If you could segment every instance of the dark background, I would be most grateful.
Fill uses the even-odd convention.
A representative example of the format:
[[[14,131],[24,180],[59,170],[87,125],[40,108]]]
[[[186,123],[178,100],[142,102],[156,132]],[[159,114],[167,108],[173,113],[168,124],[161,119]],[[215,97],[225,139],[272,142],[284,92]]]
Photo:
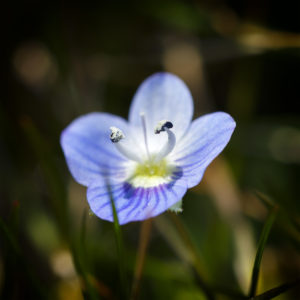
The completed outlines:
[[[154,1],[105,1],[78,3],[43,1],[11,1],[3,6],[0,13],[1,39],[0,163],[1,167],[0,212],[1,220],[0,243],[0,299],[82,299],[83,295],[89,300],[87,289],[80,279],[83,275],[76,261],[75,251],[95,285],[99,299],[120,299],[117,255],[112,224],[89,215],[85,195],[85,189],[73,181],[67,169],[59,143],[60,133],[75,117],[93,111],[105,111],[126,117],[133,94],[141,82],[149,75],[162,70],[175,73],[187,83],[194,97],[196,117],[208,112],[220,110],[230,113],[237,122],[237,127],[231,141],[223,153],[208,169],[201,184],[187,193],[184,199],[184,213],[178,216],[190,236],[204,264],[203,269],[209,285],[236,291],[247,291],[258,240],[268,212],[267,206],[259,200],[256,191],[261,192],[279,206],[280,213],[271,232],[263,258],[258,293],[292,280],[299,276],[300,214],[299,192],[300,132],[299,107],[300,87],[300,4],[296,1]],[[206,299],[183,249],[186,245],[178,240],[169,216],[165,214],[154,219],[140,292],[140,299]],[[126,264],[129,286],[133,276],[141,223],[133,223],[122,227],[126,252]],[[299,288],[278,297],[278,299],[298,299]],[[85,223],[85,250],[74,250],[80,243]],[[232,299],[222,293],[216,292],[218,299]]]

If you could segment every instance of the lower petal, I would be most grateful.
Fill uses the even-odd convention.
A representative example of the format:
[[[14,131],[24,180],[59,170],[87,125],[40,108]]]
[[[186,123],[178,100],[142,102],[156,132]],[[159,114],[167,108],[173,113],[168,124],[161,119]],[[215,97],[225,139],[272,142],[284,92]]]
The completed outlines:
[[[148,188],[140,187],[134,187],[126,182],[112,184],[110,188],[112,197],[114,201],[120,224],[125,224],[129,222],[145,220],[145,219],[156,216],[165,211],[181,199],[186,192],[187,186],[184,179],[181,178],[171,182]],[[106,184],[97,180],[88,188],[87,195],[89,204],[92,210],[98,217],[109,221],[113,221],[113,217],[110,197],[108,188]]]

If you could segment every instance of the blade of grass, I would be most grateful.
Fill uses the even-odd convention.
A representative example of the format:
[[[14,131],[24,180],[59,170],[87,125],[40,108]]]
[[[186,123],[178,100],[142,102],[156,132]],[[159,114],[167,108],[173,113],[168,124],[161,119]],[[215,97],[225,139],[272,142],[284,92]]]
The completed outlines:
[[[274,207],[274,203],[271,198],[266,195],[263,193],[257,190],[255,190],[253,191],[257,198],[262,201],[262,202],[267,208],[272,209]]]
[[[278,206],[273,206],[265,223],[258,243],[258,248],[257,250],[252,273],[251,282],[249,292],[249,297],[254,297],[256,293],[257,286],[259,274],[260,266],[265,246],[272,227],[278,213]]]
[[[256,300],[267,300],[272,299],[289,290],[296,287],[299,287],[300,282],[300,278],[299,278],[294,281],[289,283],[286,283],[279,286],[254,297],[253,297],[249,299]]]
[[[145,261],[147,248],[150,236],[152,225],[152,219],[148,219],[142,223],[140,233],[139,244],[136,262],[136,264],[133,282],[131,294],[130,300],[134,300],[138,299],[142,274]]]
[[[297,215],[287,211],[282,207],[280,207],[280,213],[277,218],[277,223],[281,224],[280,225],[280,229],[284,231],[297,249],[300,249],[300,221],[298,216]],[[258,191],[254,191],[254,193],[262,202],[267,208],[271,208],[275,205],[271,198],[264,194]]]
[[[193,262],[192,266],[195,271],[194,273],[196,280],[198,284],[206,295],[207,299],[211,300],[215,300],[215,296],[206,283],[204,279],[203,264],[199,256],[198,252],[191,239],[187,230],[184,225],[181,221],[177,214],[169,212],[169,214],[179,234],[192,255],[193,261]]]
[[[128,299],[127,283],[127,279],[125,271],[124,258],[124,250],[123,239],[121,230],[116,209],[113,198],[110,186],[110,185],[107,181],[107,187],[109,192],[112,210],[113,211],[114,227],[115,236],[116,240],[117,250],[119,262],[119,271],[121,287],[122,299]]]

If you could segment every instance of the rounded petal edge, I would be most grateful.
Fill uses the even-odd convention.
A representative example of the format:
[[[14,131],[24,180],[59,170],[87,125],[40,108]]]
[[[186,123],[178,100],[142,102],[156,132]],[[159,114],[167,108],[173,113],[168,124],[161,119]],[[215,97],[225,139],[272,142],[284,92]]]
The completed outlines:
[[[111,174],[118,174],[118,176],[123,176],[125,171],[123,165],[125,160],[115,148],[109,138],[110,134],[110,126],[115,125],[125,131],[128,127],[127,122],[121,118],[110,114],[93,112],[79,117],[73,121],[70,125],[65,128],[61,134],[60,141],[62,149],[64,153],[69,170],[76,181],[83,185],[87,186],[95,179],[103,176],[107,176]]]
[[[174,126],[172,130],[178,139],[183,136],[190,125],[193,115],[193,98],[187,86],[180,78],[173,74],[165,72],[155,73],[142,82],[135,94],[133,98],[129,112],[129,124],[141,131],[142,125],[140,114],[144,112],[146,121],[147,133],[149,140],[149,147],[154,149],[162,141],[157,141],[157,136],[155,140],[153,132],[158,123],[162,120],[167,120],[173,123]]]
[[[183,176],[187,181],[189,189],[190,188],[197,185],[201,180],[207,167],[223,150],[228,143],[236,126],[234,119],[228,114],[224,112],[217,112],[205,115],[193,121],[190,128],[184,138],[179,142],[172,155],[172,159],[183,169]]]

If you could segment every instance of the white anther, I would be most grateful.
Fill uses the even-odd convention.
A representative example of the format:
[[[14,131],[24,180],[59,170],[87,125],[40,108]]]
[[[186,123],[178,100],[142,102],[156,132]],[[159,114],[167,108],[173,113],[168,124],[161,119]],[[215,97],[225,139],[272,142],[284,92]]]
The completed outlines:
[[[128,159],[131,160],[135,161],[140,163],[141,161],[140,157],[135,153],[128,143],[127,139],[125,139],[125,136],[123,132],[118,128],[113,126],[109,128],[111,129],[110,139],[114,144],[117,150],[124,156]]]
[[[120,128],[114,127],[110,127],[111,132],[110,139],[113,143],[118,143],[121,139],[125,138],[125,136],[122,131],[122,130],[118,129]]]
[[[154,133],[157,134],[158,134],[163,131],[166,131],[166,128],[170,129],[171,127],[172,129],[173,125],[170,121],[164,120],[160,120],[162,121],[159,121],[154,130]]]

